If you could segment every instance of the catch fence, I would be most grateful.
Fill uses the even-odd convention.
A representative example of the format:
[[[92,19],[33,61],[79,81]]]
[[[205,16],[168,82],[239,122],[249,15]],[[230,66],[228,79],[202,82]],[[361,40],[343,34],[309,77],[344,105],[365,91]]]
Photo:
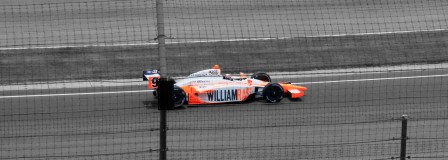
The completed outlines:
[[[186,105],[181,109],[167,110],[167,159],[396,159],[400,157],[400,143],[402,132],[402,115],[408,115],[406,153],[411,159],[446,159],[448,155],[448,53],[448,2],[443,0],[191,0],[175,0],[161,1],[163,8],[157,12],[156,0],[0,0],[0,159],[159,159],[160,117],[155,98],[140,77],[143,70],[162,69],[164,75],[179,79],[197,71],[210,68],[218,64],[224,74],[240,75],[243,71],[248,77],[257,72],[267,72],[275,82],[289,82],[309,88],[301,100],[284,97],[280,103],[267,103],[262,99],[255,99],[248,102],[212,105]],[[158,44],[161,38],[165,40],[166,70],[161,68]],[[162,13],[164,22],[158,24],[157,15]]]

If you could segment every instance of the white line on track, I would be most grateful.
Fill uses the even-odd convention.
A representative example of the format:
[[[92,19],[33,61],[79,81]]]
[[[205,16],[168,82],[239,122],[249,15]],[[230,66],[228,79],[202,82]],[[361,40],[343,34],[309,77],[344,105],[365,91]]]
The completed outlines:
[[[310,38],[328,37],[335,37],[352,36],[356,36],[373,35],[377,35],[394,34],[401,34],[408,33],[425,32],[432,32],[443,31],[447,31],[448,29],[434,29],[430,30],[420,30],[402,31],[396,31],[384,32],[380,32],[362,33],[344,34],[326,35],[308,36],[304,36]]]
[[[442,75],[435,75],[419,76],[401,77],[382,78],[368,79],[362,79],[346,80],[328,81],[313,82],[309,82],[293,83],[291,83],[297,85],[310,84],[319,84],[332,83],[336,83],[353,82],[357,82],[374,81],[391,80],[408,79],[428,78],[443,77],[448,77],[448,74],[444,74]]]
[[[138,42],[136,43],[118,43],[104,44],[82,45],[71,45],[49,46],[42,46],[20,47],[6,47],[0,48],[0,50],[14,50],[35,49],[46,49],[69,48],[74,48],[97,47],[104,47],[127,46],[136,46],[155,45],[159,44],[155,42]],[[300,37],[311,38],[328,37],[332,37],[355,36],[374,35],[397,34],[411,33],[424,32],[428,32],[447,31],[448,29],[428,29],[426,30],[421,30],[399,31],[377,32],[354,33],[325,35],[297,36]],[[218,39],[190,41],[180,42],[165,42],[168,44],[174,44],[195,43],[200,43],[221,42],[244,41],[264,40],[285,39],[290,39],[294,37],[263,37],[261,38],[257,38],[235,39]]]
[[[136,93],[147,92],[151,92],[154,90],[137,90],[135,91],[124,91],[104,92],[98,92],[80,93],[76,93],[56,94],[52,94],[32,95],[25,95],[5,96],[0,96],[0,99],[13,98],[23,98],[40,97],[44,97],[65,96],[71,96],[86,95],[90,95],[111,94],[115,94]],[[334,83],[355,82],[376,81],[389,80],[410,79],[427,78],[444,77],[448,77],[448,74],[444,74],[442,75],[434,75],[420,76],[400,77],[383,78],[367,79],[361,79],[347,80],[327,81],[313,82],[291,83],[296,85],[311,84],[319,84]]]
[[[51,94],[33,95],[24,95],[6,96],[0,96],[0,99],[11,98],[23,98],[40,97],[46,97],[63,96],[69,96],[86,95],[91,95],[108,94],[116,94],[133,93],[150,92],[154,90],[137,90],[135,91],[123,91],[105,92],[97,92],[79,93],[75,93],[57,94]]]
[[[0,50],[16,50],[35,49],[48,49],[69,48],[76,48],[97,47],[108,47],[129,46],[141,46],[152,45],[156,45],[159,43],[153,42],[141,42],[137,43],[121,43],[103,44],[83,45],[70,45],[50,46],[42,46],[22,47],[10,47],[0,48]],[[177,44],[196,43],[205,43],[220,42],[224,42],[245,41],[265,40],[282,39],[289,39],[292,37],[276,37],[274,38],[254,38],[240,39],[236,39],[208,40],[203,40],[179,42],[166,42],[166,44]]]

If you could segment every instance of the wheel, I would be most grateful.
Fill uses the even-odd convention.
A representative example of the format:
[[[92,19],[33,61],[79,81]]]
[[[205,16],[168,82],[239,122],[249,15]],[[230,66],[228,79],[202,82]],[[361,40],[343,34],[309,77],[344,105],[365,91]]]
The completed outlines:
[[[158,96],[158,90],[157,89],[153,91],[153,95],[156,99]]]
[[[271,82],[271,80],[270,76],[266,73],[258,72],[259,73],[255,73],[250,77],[253,79],[261,80],[262,81],[267,82]]]
[[[186,95],[182,88],[179,88],[181,87],[175,85],[174,88],[174,92],[173,90],[174,98],[173,96],[174,102],[174,107],[176,108],[182,106],[186,101]]]
[[[268,83],[263,89],[263,98],[267,101],[265,102],[272,103],[277,103],[281,101],[283,97],[284,91],[281,85],[277,83]]]

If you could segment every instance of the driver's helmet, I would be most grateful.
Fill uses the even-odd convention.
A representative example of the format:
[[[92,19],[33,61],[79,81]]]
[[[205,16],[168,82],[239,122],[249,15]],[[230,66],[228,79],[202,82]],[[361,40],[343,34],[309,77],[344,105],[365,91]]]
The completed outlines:
[[[232,78],[231,74],[225,74],[223,77],[223,79],[226,79],[231,80],[232,79],[231,76]]]

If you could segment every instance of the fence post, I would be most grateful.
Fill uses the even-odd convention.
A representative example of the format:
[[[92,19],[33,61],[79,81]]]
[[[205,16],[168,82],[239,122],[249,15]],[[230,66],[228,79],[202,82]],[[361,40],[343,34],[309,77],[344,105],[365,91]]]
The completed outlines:
[[[408,121],[407,115],[402,115],[402,128],[401,139],[400,156],[400,160],[405,160],[406,158],[406,141],[408,137],[407,136],[407,119]]]
[[[165,78],[163,77],[159,79],[159,85],[157,90],[158,92],[158,105],[160,112],[160,140],[159,159],[162,160],[166,160],[167,158],[167,149],[168,151],[167,144],[167,110],[175,108],[174,107],[174,96],[173,92],[174,88],[174,80],[169,78]]]
[[[167,148],[167,144],[166,140],[167,134],[167,121],[166,123],[167,116],[166,112],[167,108],[171,108],[175,105],[170,105],[170,103],[173,103],[172,96],[173,98],[173,86],[174,82],[164,78],[160,78],[158,92],[159,90],[159,96],[158,104],[160,112],[160,141],[159,160],[167,160],[167,153],[166,155]],[[161,77],[165,77],[167,72],[166,55],[165,44],[164,21],[163,0],[156,0],[156,6],[157,28],[158,51],[159,53],[159,68]]]
[[[159,64],[160,75],[162,76],[166,74],[167,72],[166,54],[165,45],[164,20],[163,1],[164,0],[157,0],[156,2],[157,26],[157,30],[158,34],[157,36],[158,44],[159,60],[160,66]]]
[[[159,160],[167,160],[167,152],[166,154],[167,148],[167,141],[166,143],[167,135],[167,129],[166,114],[166,110],[162,109],[161,111],[160,109],[160,140],[159,156]]]

